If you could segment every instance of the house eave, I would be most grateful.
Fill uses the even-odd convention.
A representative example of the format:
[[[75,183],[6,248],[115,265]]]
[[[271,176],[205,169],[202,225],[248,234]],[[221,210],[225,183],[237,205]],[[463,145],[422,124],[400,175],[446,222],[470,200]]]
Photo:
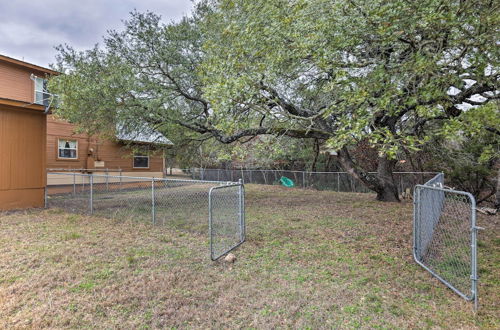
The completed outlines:
[[[58,75],[61,73],[60,72],[53,70],[40,66],[23,61],[10,57],[4,55],[0,55],[0,61],[6,62],[12,64],[40,72],[50,75]]]
[[[43,112],[45,111],[45,107],[42,105],[16,100],[5,98],[1,98],[0,96],[0,104],[1,106],[8,107],[14,109],[18,109],[33,110]]]

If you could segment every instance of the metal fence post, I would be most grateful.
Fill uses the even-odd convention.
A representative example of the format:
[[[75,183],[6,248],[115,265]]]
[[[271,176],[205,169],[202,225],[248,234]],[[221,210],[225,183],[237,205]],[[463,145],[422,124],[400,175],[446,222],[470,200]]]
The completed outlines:
[[[90,213],[92,216],[93,212],[93,174],[90,174],[89,179],[90,182],[89,183],[90,188],[89,201]]]
[[[47,208],[48,206],[48,190],[47,183],[44,188],[44,208]]]
[[[399,174],[400,192],[399,190],[400,194],[403,194],[404,190],[403,189],[403,174]]]
[[[337,192],[340,192],[340,173],[337,173]]]
[[[302,181],[303,179],[302,185],[304,189],[305,187],[305,171],[302,171]]]
[[[151,183],[152,202],[152,221],[153,225],[156,224],[155,207],[155,180],[153,176]]]
[[[208,214],[209,234],[209,242],[210,256],[212,260],[214,260],[213,249],[213,233],[212,224],[213,220],[212,215],[212,193],[214,189],[214,187],[213,187],[209,189],[208,198]]]
[[[73,196],[77,195],[76,194],[76,175],[77,174],[73,173]]]
[[[245,239],[245,220],[244,215],[245,217],[244,202],[244,187],[241,180],[239,180],[239,211],[240,231],[240,240],[242,243]]]
[[[413,215],[413,253],[414,257],[416,260],[420,260],[420,257],[418,249],[419,241],[418,232],[420,231],[419,224],[419,219],[420,197],[420,189],[417,187],[414,188],[413,199],[414,210]]]
[[[109,172],[107,168],[106,171],[106,191],[109,191]]]
[[[471,277],[472,293],[474,301],[474,308],[477,312],[478,304],[478,300],[477,283],[478,279],[477,270],[477,232],[479,228],[476,225],[476,202],[472,195],[468,197],[471,199]]]

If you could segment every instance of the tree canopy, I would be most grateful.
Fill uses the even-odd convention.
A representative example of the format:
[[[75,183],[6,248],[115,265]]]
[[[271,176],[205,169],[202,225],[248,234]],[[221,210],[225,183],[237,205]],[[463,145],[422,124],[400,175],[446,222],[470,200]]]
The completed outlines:
[[[153,13],[132,13],[122,32],[112,31],[104,38],[104,46],[78,53],[68,46],[59,47],[58,68],[66,73],[53,79],[49,85],[61,98],[59,114],[93,133],[115,127],[118,123],[127,129],[136,130],[146,123],[166,132],[175,143],[176,135],[200,140],[211,136],[224,144],[264,134],[321,141],[337,152],[339,161],[344,168],[375,192],[380,200],[399,200],[391,172],[401,152],[414,152],[437,137],[448,138],[478,130],[497,139],[500,134],[498,98],[499,64],[499,4],[493,0],[449,1],[427,0],[406,1],[266,0],[216,0],[201,2],[191,16],[178,23],[165,24]],[[377,177],[369,176],[352,155],[350,147],[366,140],[379,153]]]

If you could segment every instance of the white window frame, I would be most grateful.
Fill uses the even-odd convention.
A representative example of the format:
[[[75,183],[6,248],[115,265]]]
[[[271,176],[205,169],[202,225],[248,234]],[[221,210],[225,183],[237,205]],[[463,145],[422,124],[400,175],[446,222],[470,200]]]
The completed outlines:
[[[61,160],[77,160],[78,158],[78,140],[76,139],[58,138],[57,141],[57,158]],[[61,157],[60,154],[61,147],[60,149],[60,143],[61,141],[70,142],[75,142],[75,148],[61,148],[63,149],[75,150],[75,157]]]
[[[49,94],[45,87],[43,86],[47,84],[47,79],[45,79],[35,76],[34,79],[34,102],[35,104],[44,105],[47,100],[48,103]],[[41,93],[42,98],[41,100],[37,100],[37,93]],[[42,89],[41,90],[37,89],[37,87],[41,84]]]
[[[145,153],[144,155],[136,154],[133,155],[133,164],[132,164],[134,169],[149,169],[150,167],[150,158],[149,153]],[[135,164],[135,159],[139,157],[143,158],[147,158],[147,167],[136,167]]]

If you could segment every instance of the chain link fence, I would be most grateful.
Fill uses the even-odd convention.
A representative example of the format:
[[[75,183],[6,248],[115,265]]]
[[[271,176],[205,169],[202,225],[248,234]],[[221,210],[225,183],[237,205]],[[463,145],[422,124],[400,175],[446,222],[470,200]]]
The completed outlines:
[[[244,196],[244,189],[243,185],[226,185],[211,188],[209,194],[209,218],[211,219],[209,228],[210,236],[210,247],[212,261],[229,252],[228,247],[238,246],[245,241]],[[239,222],[234,221],[235,218],[239,218]],[[241,195],[243,198],[236,198]]]
[[[475,308],[477,308],[477,241],[476,210],[475,200],[471,193],[444,188],[444,175],[440,173],[423,185],[416,185],[414,195],[414,257],[417,263],[466,300],[473,300]]]
[[[62,173],[52,172],[47,174],[51,183],[46,190],[46,207],[59,208],[71,213],[88,214],[122,220],[149,221],[154,224],[171,227],[172,229],[188,231],[206,235],[208,228],[211,240],[210,247],[211,259],[216,260],[245,241],[244,228],[244,191],[243,184],[238,182],[219,182],[209,181],[155,178],[74,173]]]
[[[294,181],[296,187],[309,188],[320,190],[327,190],[341,192],[351,192],[368,193],[372,191],[367,188],[359,181],[346,172],[320,172],[298,171],[276,170],[256,170],[234,169],[213,169],[194,168],[183,171],[188,174],[192,179],[201,180],[226,181],[236,181],[241,179],[244,184],[260,184],[273,185],[280,184],[280,178],[284,176]],[[400,193],[411,192],[417,184],[423,184],[437,174],[434,172],[394,172],[394,179]],[[376,172],[370,172],[369,175],[376,176]]]

